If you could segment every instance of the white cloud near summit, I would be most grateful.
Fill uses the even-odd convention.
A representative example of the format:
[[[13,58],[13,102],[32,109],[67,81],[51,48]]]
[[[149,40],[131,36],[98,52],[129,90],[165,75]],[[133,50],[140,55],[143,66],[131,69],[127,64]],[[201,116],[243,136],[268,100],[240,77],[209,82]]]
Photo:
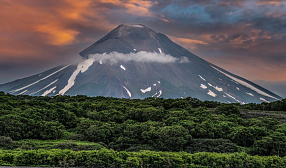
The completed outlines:
[[[128,62],[132,61],[137,62],[147,62],[152,63],[150,62],[157,63],[173,63],[177,62],[182,63],[186,63],[190,61],[186,60],[186,57],[178,58],[172,56],[167,54],[161,53],[152,52],[140,51],[141,52],[125,54],[116,52],[112,52],[108,54],[93,54],[89,55],[89,59],[94,59],[92,60],[100,62],[99,61],[103,63],[111,62],[115,63],[122,62]]]

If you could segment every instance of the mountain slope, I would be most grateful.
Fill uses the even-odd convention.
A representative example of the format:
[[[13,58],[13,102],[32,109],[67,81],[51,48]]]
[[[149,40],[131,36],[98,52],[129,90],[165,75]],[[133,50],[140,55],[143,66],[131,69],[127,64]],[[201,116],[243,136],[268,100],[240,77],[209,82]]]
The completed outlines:
[[[129,98],[162,97],[167,98],[195,97],[204,100],[212,100],[224,102],[246,103],[253,102],[257,103],[274,101],[282,98],[279,96],[245,79],[230,73],[198,57],[172,41],[165,34],[158,33],[143,25],[120,25],[109,33],[104,37],[84,50],[79,54],[85,59],[76,65],[70,65],[54,68],[43,73],[5,84],[0,85],[0,90],[14,94],[21,94],[49,96],[58,95],[73,95],[82,94],[90,96],[107,96]]]

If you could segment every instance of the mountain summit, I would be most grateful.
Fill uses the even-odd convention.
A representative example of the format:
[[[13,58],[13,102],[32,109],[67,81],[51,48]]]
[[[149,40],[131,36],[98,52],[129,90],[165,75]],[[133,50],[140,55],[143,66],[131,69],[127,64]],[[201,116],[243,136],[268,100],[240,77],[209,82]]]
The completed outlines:
[[[18,95],[24,94],[29,95],[54,96],[55,95],[77,95],[100,96],[108,96],[124,98],[142,98],[149,97],[180,98],[191,97],[198,98],[202,100],[210,100],[233,103],[254,103],[269,102],[281,99],[279,96],[243,78],[233,74],[223,69],[200,58],[172,41],[164,34],[158,33],[143,25],[128,25],[122,24],[113,30],[104,37],[79,53],[85,59],[76,65],[69,65],[57,67],[36,75],[4,84],[0,85],[0,90],[13,94]]]
[[[157,48],[165,49],[164,53],[169,54],[175,57],[180,56],[185,54],[181,52],[187,52],[187,50],[182,50],[182,48],[173,42],[164,34],[158,33],[147,27],[141,24],[135,25],[129,25],[121,24],[116,28],[109,33],[104,37],[93,44],[81,52],[80,53],[81,57],[88,58],[89,54],[104,53],[108,53],[116,51],[117,52],[127,54],[133,52],[145,51],[148,52],[160,52]],[[180,49],[180,54],[178,53]]]
[[[158,39],[159,41],[158,34],[156,32],[143,25],[126,25],[122,24],[109,33],[104,37],[92,45],[81,52],[80,51],[80,55],[87,58],[90,54],[100,53],[103,53],[108,52],[106,53],[117,51],[117,52],[126,54],[127,53],[134,52],[134,49],[145,51],[155,51],[156,47],[158,44]]]

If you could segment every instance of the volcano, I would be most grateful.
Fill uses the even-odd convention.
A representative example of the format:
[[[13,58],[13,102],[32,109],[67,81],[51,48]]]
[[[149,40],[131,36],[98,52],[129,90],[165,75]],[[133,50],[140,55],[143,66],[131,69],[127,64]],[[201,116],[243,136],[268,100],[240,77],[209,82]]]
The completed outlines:
[[[128,25],[122,24],[113,30],[104,37],[79,53],[84,60],[75,65],[67,65],[56,67],[39,74],[0,85],[0,90],[15,95],[50,96],[61,95],[76,95],[99,96],[139,99],[148,97],[163,98],[180,98],[191,97],[205,100],[218,101],[228,103],[256,103],[276,101],[281,99],[281,97],[243,78],[233,74],[217,66],[198,57],[179,45],[170,40],[166,35],[159,33],[143,25]]]

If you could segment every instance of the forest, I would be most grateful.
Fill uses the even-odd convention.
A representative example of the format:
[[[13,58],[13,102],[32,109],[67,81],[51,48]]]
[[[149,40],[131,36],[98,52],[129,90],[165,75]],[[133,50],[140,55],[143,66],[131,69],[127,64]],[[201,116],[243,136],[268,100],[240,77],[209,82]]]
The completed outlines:
[[[173,99],[154,98],[138,99],[123,99],[107,97],[67,96],[41,97],[22,95],[15,96],[0,91],[0,165],[50,166],[99,167],[286,167],[286,99],[270,103],[252,104],[241,105],[237,103],[227,104],[211,101],[202,101],[195,98]]]

